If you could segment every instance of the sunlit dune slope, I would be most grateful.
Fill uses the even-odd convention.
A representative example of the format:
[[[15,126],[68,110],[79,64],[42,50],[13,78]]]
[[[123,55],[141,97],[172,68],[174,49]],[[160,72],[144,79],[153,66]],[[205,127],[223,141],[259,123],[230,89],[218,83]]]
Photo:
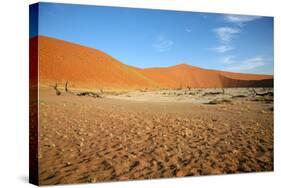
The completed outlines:
[[[55,84],[55,82],[62,83],[69,81],[70,84],[75,87],[100,88],[139,88],[152,87],[156,84],[152,80],[148,79],[140,73],[128,66],[120,62],[116,59],[98,50],[67,42],[51,38],[40,36],[38,40],[39,42],[39,76],[40,84]],[[31,42],[31,43],[36,41],[34,37]]]

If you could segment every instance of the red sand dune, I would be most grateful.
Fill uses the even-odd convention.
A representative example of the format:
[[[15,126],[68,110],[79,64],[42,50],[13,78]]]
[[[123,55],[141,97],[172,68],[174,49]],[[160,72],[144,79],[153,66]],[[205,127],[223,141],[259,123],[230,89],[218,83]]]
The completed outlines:
[[[174,66],[165,68],[152,68],[144,69],[140,70],[143,74],[149,78],[170,88],[185,88],[189,87],[194,88],[207,88],[236,87],[264,87],[262,86],[272,87],[273,83],[273,76],[269,75],[244,74],[239,73],[235,73],[220,71],[203,69],[201,68],[184,64]]]
[[[136,88],[151,87],[155,85],[153,81],[147,78],[133,68],[122,63],[110,56],[98,50],[67,42],[51,38],[40,36],[38,40],[39,42],[39,76],[40,84],[53,84],[56,82],[61,83],[68,80],[70,84],[74,84],[74,87],[105,88]],[[31,40],[31,46],[36,45],[36,37]]]
[[[150,68],[142,69],[126,65],[107,54],[96,49],[86,47],[76,44],[56,39],[43,36],[31,38],[30,45],[30,49],[34,51],[38,43],[39,65],[39,76],[40,84],[46,84],[63,83],[68,80],[72,87],[119,89],[142,89],[146,88],[150,89],[163,88],[184,88],[188,87],[195,88],[244,87],[273,87],[273,75],[260,75],[235,73],[220,71],[203,69],[198,67],[182,64],[170,67],[158,68]],[[30,55],[31,65],[36,58],[36,53]],[[31,74],[35,74],[32,70]]]

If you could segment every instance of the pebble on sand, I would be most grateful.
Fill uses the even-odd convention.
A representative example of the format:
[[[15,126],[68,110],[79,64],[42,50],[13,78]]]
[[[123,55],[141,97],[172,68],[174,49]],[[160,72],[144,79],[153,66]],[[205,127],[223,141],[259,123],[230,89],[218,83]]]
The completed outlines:
[[[176,176],[179,177],[185,176],[186,173],[182,170],[180,170],[176,172]]]

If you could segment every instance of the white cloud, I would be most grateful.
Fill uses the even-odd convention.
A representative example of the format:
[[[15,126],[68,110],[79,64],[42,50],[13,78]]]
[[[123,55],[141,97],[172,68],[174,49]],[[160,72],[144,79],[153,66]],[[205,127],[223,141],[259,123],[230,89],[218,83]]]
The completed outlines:
[[[214,31],[217,35],[217,36],[220,40],[223,43],[227,43],[233,40],[233,38],[235,38],[241,31],[240,29],[232,27],[218,27],[220,28],[215,28]]]
[[[257,56],[257,57],[250,58],[242,61],[240,62],[233,62],[232,61],[231,66],[226,67],[226,70],[231,71],[238,72],[242,72],[247,71],[260,67],[264,66],[266,60],[262,57]]]
[[[225,53],[234,49],[232,46],[226,45],[222,45],[218,46],[210,49],[218,53]]]
[[[224,19],[229,22],[236,24],[240,26],[242,26],[247,22],[249,22],[262,18],[261,16],[250,16],[234,15],[227,15],[223,17],[225,18]]]
[[[161,52],[167,51],[171,49],[171,48],[174,44],[175,43],[171,40],[167,39],[163,36],[158,36],[155,43],[152,46],[156,51]]]
[[[229,45],[233,40],[234,38],[238,37],[242,30],[241,30],[245,23],[249,22],[262,18],[261,16],[251,16],[233,15],[224,15],[223,18],[228,22],[235,24],[235,27],[220,27],[216,28],[213,30],[216,34],[220,41],[220,45],[214,48],[212,48],[210,49],[218,53],[225,53],[234,49],[233,47]]]

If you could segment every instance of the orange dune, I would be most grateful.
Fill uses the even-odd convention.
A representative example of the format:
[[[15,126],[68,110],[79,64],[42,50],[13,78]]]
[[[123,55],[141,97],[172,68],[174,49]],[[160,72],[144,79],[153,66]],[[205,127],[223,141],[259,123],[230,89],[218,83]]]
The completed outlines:
[[[67,81],[75,87],[100,88],[136,88],[151,87],[155,85],[153,81],[148,79],[134,69],[120,62],[116,59],[98,50],[67,42],[47,37],[40,36],[38,37],[39,47],[38,49],[39,53],[39,76],[40,84],[54,84],[55,82],[62,83]],[[34,37],[31,41],[32,46],[36,41]]]
[[[210,88],[233,87],[272,87],[273,83],[273,76],[271,75],[246,74],[228,72],[213,70],[204,69],[197,67],[193,66],[184,64],[180,64],[175,66],[163,68],[151,68],[139,70],[141,72],[150,79],[154,80],[162,85],[164,85],[169,88]]]
[[[169,88],[189,88],[187,87],[196,88],[219,87],[223,87],[218,74],[217,71],[213,71],[207,70],[192,66],[184,64],[174,66],[165,68],[153,68],[143,69],[139,71],[141,72],[149,78],[156,81],[162,85],[163,85]]]
[[[54,85],[56,82],[60,84],[68,81],[71,87],[83,88],[108,89],[150,89],[165,88],[169,89],[190,87],[195,88],[245,87],[273,87],[273,75],[244,74],[204,69],[184,64],[182,64],[170,67],[141,69],[136,67],[129,66],[121,62],[107,54],[96,49],[86,47],[76,44],[56,39],[43,36],[35,37],[30,40],[30,49],[34,51],[38,43],[39,69],[39,84],[50,84]],[[37,53],[32,53],[30,57],[32,67],[36,60]],[[33,70],[30,74],[35,74]]]

